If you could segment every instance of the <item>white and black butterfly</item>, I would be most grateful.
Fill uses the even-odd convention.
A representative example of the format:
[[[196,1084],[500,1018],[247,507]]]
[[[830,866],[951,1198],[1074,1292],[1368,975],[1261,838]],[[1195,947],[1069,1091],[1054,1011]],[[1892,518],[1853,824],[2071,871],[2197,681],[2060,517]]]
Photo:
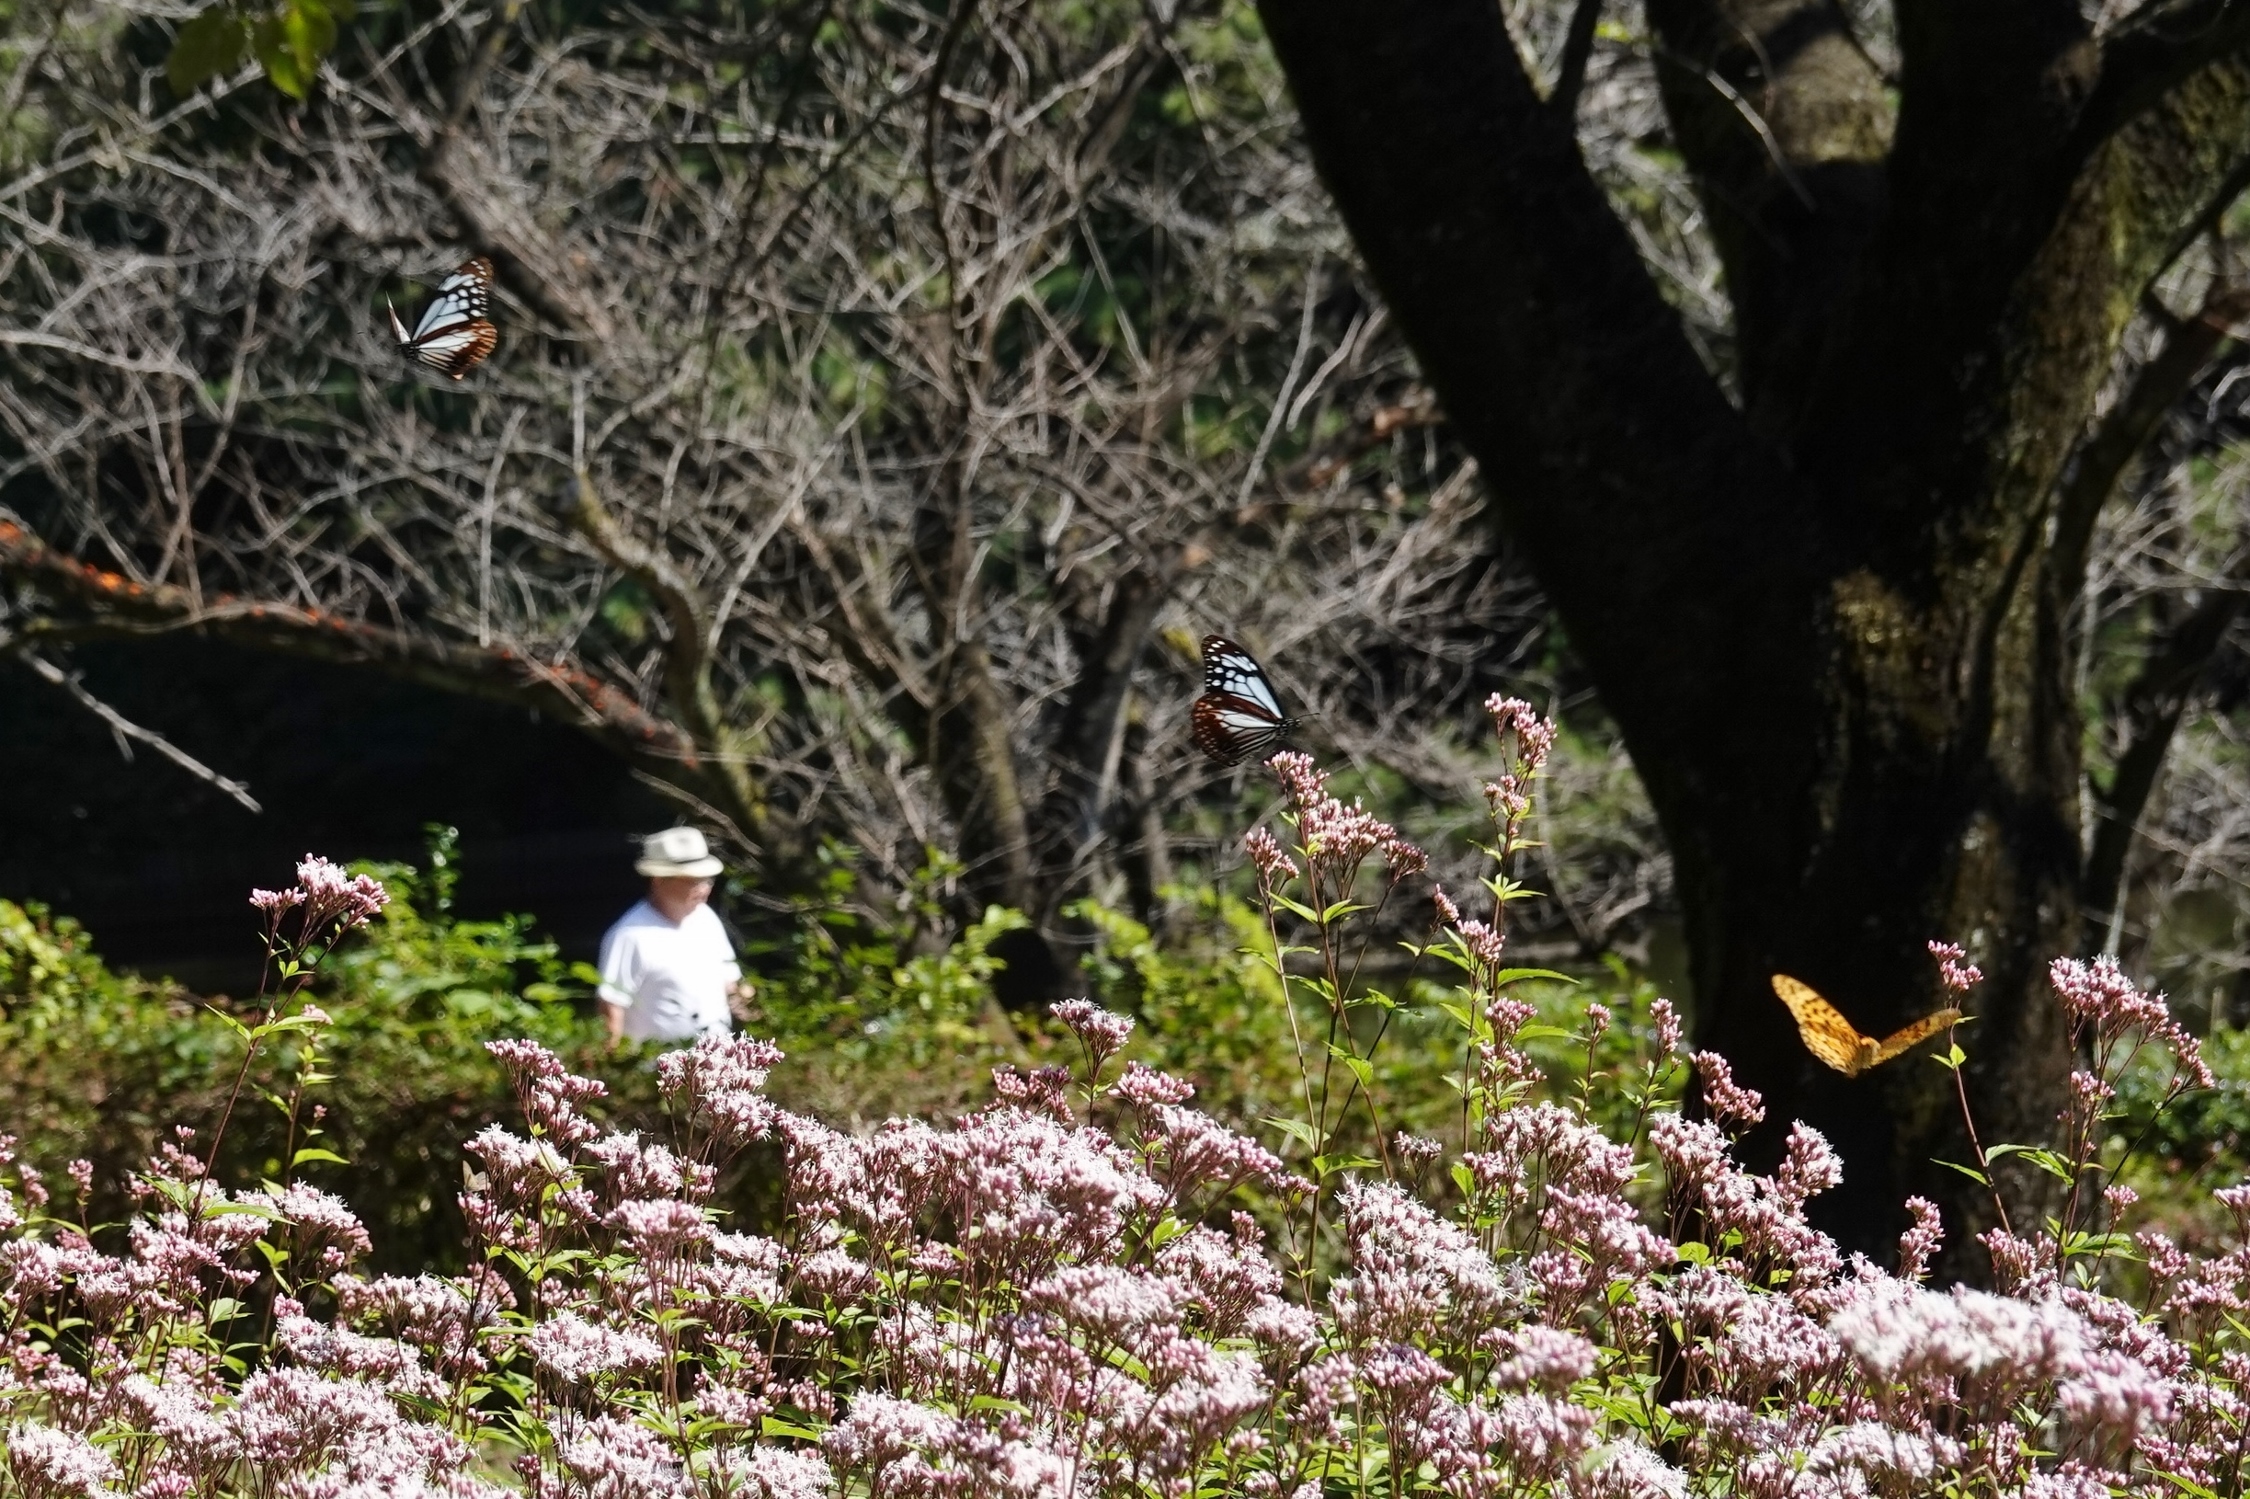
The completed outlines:
[[[497,347],[497,329],[487,318],[495,269],[489,259],[479,255],[463,263],[440,283],[438,290],[410,335],[392,307],[389,315],[400,347],[423,365],[459,381]]]
[[[1203,639],[1202,648],[1206,691],[1195,701],[1192,711],[1192,736],[1195,746],[1212,759],[1230,767],[1288,741],[1299,727],[1299,720],[1283,713],[1276,691],[1257,661],[1239,645],[1214,634]]]

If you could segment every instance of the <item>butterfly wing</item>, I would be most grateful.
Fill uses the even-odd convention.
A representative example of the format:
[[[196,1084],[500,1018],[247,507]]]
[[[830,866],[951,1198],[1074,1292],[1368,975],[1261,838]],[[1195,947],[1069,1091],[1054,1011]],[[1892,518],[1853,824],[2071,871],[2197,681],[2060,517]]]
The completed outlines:
[[[1833,1005],[1805,983],[1780,973],[1771,976],[1772,988],[1793,1015],[1805,1046],[1817,1059],[1849,1076],[1855,1076],[1869,1064],[1862,1060],[1865,1047],[1870,1044]]]
[[[1277,693],[1258,662],[1242,647],[1221,636],[1213,635],[1203,638],[1202,649],[1206,692],[1211,695],[1232,696],[1251,703],[1277,723],[1284,719]]]
[[[1197,748],[1215,761],[1232,767],[1285,738],[1287,723],[1257,702],[1235,693],[1212,691],[1196,699],[1192,711],[1192,738]]]
[[[458,381],[490,354],[497,343],[497,328],[485,318],[490,306],[493,266],[487,258],[480,256],[469,259],[441,282],[437,292],[409,336],[393,314],[393,325],[403,347],[420,363]]]
[[[1870,1065],[1880,1064],[1896,1057],[1936,1032],[1957,1023],[1961,1017],[1959,1009],[1949,1008],[1925,1017],[1903,1028],[1880,1042]]]
[[[422,364],[458,381],[491,353],[497,342],[497,329],[489,322],[480,320],[443,331],[409,345],[410,353]]]
[[[487,318],[495,269],[489,259],[479,256],[465,262],[441,282],[435,295],[416,326],[413,337],[418,342],[441,330]]]

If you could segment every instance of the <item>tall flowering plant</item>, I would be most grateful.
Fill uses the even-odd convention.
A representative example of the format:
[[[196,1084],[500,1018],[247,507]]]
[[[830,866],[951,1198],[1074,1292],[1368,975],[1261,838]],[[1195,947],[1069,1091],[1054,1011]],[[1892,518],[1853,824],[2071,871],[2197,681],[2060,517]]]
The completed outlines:
[[[471,1269],[457,1276],[364,1276],[367,1237],[345,1205],[294,1180],[228,1188],[186,1140],[148,1164],[134,1221],[113,1232],[70,1218],[33,1171],[13,1167],[0,1208],[0,1276],[11,1323],[0,1353],[1,1493],[32,1499],[358,1499],[522,1493],[546,1499],[811,1499],[815,1496],[1175,1496],[1861,1499],[1944,1493],[2052,1499],[2239,1494],[2246,1467],[2250,1247],[2202,1256],[2126,1227],[2104,1131],[2070,1112],[2049,1151],[2083,1200],[2045,1229],[1988,1235],[1995,1289],[1931,1288],[1924,1275],[1946,1229],[1924,1202],[1890,1269],[1842,1254],[1805,1216],[1841,1169],[1824,1139],[1799,1125],[1772,1176],[1742,1170],[1732,1143],[1764,1110],[1715,1055],[1698,1056],[1703,1116],[1683,1118],[1667,1086],[1686,1067],[1677,1017],[1660,1004],[1616,1110],[1580,1088],[1544,1086],[1503,925],[1546,726],[1521,705],[1495,704],[1510,768],[1493,786],[1495,872],[1474,917],[1436,893],[1432,932],[1413,951],[1458,976],[1447,1001],[1465,1029],[1459,1134],[1392,1139],[1358,1160],[1336,1150],[1340,1120],[1383,1117],[1370,1057],[1398,1000],[1362,1007],[1351,927],[1420,873],[1416,852],[1360,809],[1337,805],[1309,763],[1283,760],[1292,842],[1252,835],[1276,966],[1301,1001],[1305,1116],[1272,1136],[1293,1159],[1196,1108],[1192,1085],[1133,1060],[1133,1021],[1079,1000],[1056,1007],[1077,1065],[995,1073],[987,1106],[945,1125],[899,1119],[853,1134],[778,1107],[764,1091],[780,1052],[751,1037],[706,1039],[657,1063],[671,1124],[661,1139],[599,1126],[600,1089],[533,1042],[496,1042],[521,1118],[477,1133],[463,1201]],[[2095,1104],[2136,1046],[2170,1051],[2187,1088],[2199,1062],[2160,1004],[2102,965],[2057,965],[2056,998],[2087,1026],[2088,1075],[2069,1105]],[[744,1150],[772,1158],[784,1209],[758,1233],[721,1212],[714,1183]],[[1570,1039],[1593,1053],[1613,1018],[1590,1004]],[[261,1025],[306,1013],[287,980]],[[2218,1194],[2250,1235],[2250,1186]]]

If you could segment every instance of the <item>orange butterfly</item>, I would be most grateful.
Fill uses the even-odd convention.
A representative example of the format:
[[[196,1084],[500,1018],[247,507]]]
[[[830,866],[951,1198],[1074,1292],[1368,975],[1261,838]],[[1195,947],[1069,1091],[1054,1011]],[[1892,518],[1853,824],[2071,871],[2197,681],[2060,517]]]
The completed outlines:
[[[1795,1018],[1804,1044],[1816,1058],[1852,1078],[1872,1067],[1891,1060],[1938,1031],[1956,1023],[1961,1017],[1960,1010],[1950,1007],[1918,1020],[1880,1041],[1862,1034],[1831,1004],[1804,982],[1778,973],[1771,978],[1773,989]]]

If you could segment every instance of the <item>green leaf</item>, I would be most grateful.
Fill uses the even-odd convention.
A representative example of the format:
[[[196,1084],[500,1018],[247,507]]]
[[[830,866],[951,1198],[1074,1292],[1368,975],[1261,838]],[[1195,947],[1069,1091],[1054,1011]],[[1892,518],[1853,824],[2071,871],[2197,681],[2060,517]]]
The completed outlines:
[[[1320,1135],[1312,1125],[1300,1120],[1278,1117],[1272,1117],[1261,1121],[1311,1150],[1317,1150],[1320,1144]]]
[[[1562,982],[1577,986],[1581,981],[1566,974],[1550,969],[1531,967],[1517,967],[1500,970],[1494,977],[1493,983],[1503,985],[1530,979],[1542,979]]]
[[[343,1165],[350,1164],[346,1158],[326,1149],[315,1147],[305,1147],[297,1150],[292,1157],[292,1167],[300,1166],[309,1162],[322,1162]]]
[[[267,1203],[225,1201],[215,1198],[205,1201],[203,1212],[208,1218],[235,1215],[248,1215],[271,1222],[283,1221],[285,1215]]]
[[[251,30],[252,49],[270,82],[283,93],[301,100],[308,94],[318,58],[307,61],[304,53],[311,34],[297,4],[286,4],[281,12],[258,17]],[[312,966],[312,957],[308,954],[306,967]]]
[[[166,75],[175,94],[185,96],[214,76],[231,71],[243,60],[248,39],[243,17],[225,0],[218,0],[181,26],[166,62]]]
[[[2019,1156],[2048,1174],[2066,1183],[2074,1181],[2077,1174],[2068,1161],[2053,1151],[2033,1146],[2012,1144],[1998,1144],[1985,1151],[1987,1163],[2011,1155]]]
[[[1989,1186],[1990,1182],[1985,1173],[1975,1168],[1957,1163],[1933,1158],[1934,1163],[1956,1171],[1985,1186]]]
[[[1329,1048],[1332,1056],[1352,1074],[1363,1088],[1372,1088],[1373,1069],[1370,1063],[1339,1043],[1330,1043]]]

